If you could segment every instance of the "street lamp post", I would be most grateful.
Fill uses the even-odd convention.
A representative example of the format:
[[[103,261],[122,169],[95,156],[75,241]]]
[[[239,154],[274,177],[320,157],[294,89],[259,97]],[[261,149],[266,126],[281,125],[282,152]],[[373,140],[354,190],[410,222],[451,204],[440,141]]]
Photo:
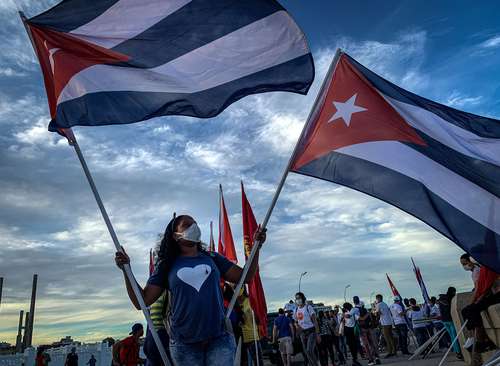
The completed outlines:
[[[346,297],[346,293],[347,289],[351,287],[351,285],[349,284],[345,286],[344,291],[344,301],[347,302]]]
[[[304,272],[300,275],[299,281],[298,292],[301,292],[301,283],[302,277],[306,275],[308,272],[306,271]]]

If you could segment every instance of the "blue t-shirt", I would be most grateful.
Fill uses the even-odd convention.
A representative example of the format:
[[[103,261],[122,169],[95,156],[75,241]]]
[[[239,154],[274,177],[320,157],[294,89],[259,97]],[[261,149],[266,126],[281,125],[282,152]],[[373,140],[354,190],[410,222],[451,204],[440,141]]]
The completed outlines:
[[[279,315],[275,320],[273,324],[277,326],[278,332],[278,338],[288,337],[292,336],[290,328],[291,320],[290,318],[284,315]]]
[[[224,308],[222,293],[220,286],[221,275],[225,274],[234,264],[227,259],[216,253],[208,253],[202,252],[194,257],[178,257],[167,275],[164,265],[159,265],[149,279],[147,283],[169,289],[171,295],[170,304],[170,327],[172,339],[186,344],[200,342],[223,335],[225,331]]]

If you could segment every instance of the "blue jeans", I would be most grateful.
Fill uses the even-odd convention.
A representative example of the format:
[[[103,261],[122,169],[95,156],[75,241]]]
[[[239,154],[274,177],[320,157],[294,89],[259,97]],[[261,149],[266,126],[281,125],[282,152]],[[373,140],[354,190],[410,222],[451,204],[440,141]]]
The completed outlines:
[[[219,366],[233,366],[234,362],[236,347],[234,338],[231,334],[227,333],[222,336],[208,341],[194,344],[185,344],[178,341],[170,340],[170,352],[175,366],[210,366],[214,365]]]

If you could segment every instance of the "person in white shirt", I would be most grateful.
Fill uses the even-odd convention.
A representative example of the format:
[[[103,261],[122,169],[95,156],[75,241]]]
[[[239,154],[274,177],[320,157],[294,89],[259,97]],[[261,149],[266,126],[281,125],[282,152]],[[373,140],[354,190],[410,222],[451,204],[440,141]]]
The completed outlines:
[[[401,351],[404,355],[409,355],[408,346],[408,328],[405,317],[405,310],[401,303],[401,298],[398,296],[394,296],[394,303],[390,307],[391,312],[395,327],[398,334],[399,347]]]
[[[434,334],[438,332],[445,327],[441,319],[441,312],[436,297],[432,296],[429,301],[430,301],[430,317],[433,319],[432,322]],[[439,347],[442,348],[446,347],[447,343],[447,338],[442,336],[439,342]]]
[[[321,343],[320,331],[315,312],[312,306],[306,303],[306,297],[302,292],[298,292],[295,296],[297,307],[294,313],[294,318],[296,322],[296,327],[303,346],[304,353],[310,365],[317,366],[318,362],[317,353],[317,343]]]
[[[293,301],[294,300],[290,300],[289,303],[285,304],[284,307],[285,312],[287,313],[291,311],[292,313],[296,311],[295,310],[297,306]]]
[[[477,281],[479,277],[480,267],[481,266],[474,261],[473,260],[469,254],[465,253],[460,257],[460,261],[465,271],[471,271],[471,277],[474,284],[474,288],[473,291],[477,286]]]
[[[376,297],[376,312],[380,319],[380,324],[382,328],[383,335],[387,346],[387,355],[384,357],[387,358],[392,357],[396,355],[396,349],[392,331],[393,323],[392,315],[388,305],[383,301],[383,296],[379,293]]]
[[[353,359],[352,364],[354,366],[362,366],[357,360],[358,354],[358,348],[359,336],[356,336],[354,329],[358,318],[359,318],[359,309],[346,302],[343,306],[343,310],[344,316],[343,320],[344,322],[344,334],[346,338],[346,343],[347,343]]]
[[[429,338],[427,327],[427,322],[425,322],[426,316],[425,312],[423,308],[417,305],[416,299],[413,298],[409,299],[410,309],[408,312],[408,318],[412,321],[413,331],[417,339],[418,347],[422,346]]]

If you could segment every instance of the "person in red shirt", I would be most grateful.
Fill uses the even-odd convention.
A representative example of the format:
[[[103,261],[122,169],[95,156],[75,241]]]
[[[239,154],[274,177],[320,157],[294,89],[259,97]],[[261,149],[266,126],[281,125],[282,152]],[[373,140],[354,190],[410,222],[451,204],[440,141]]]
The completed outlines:
[[[136,366],[139,364],[144,364],[145,360],[141,359],[139,356],[140,345],[139,340],[143,336],[144,332],[142,324],[138,323],[134,324],[130,333],[130,336],[115,344],[113,348],[113,364],[116,366]]]

